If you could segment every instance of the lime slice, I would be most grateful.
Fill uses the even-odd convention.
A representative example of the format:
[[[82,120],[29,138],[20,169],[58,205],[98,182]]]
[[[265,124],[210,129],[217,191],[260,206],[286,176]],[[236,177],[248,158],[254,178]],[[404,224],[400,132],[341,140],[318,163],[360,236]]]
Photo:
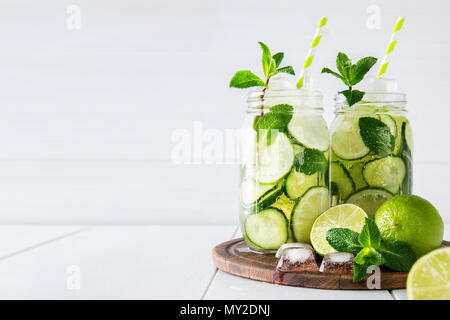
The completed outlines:
[[[310,234],[312,226],[317,217],[329,208],[329,193],[327,188],[323,187],[314,187],[309,189],[306,193],[295,206],[292,212],[291,219],[291,230],[297,242],[310,242]]]
[[[407,295],[409,300],[450,300],[450,247],[437,249],[422,257],[414,264],[408,275],[407,282]]]
[[[384,202],[393,197],[391,193],[385,190],[379,189],[375,189],[367,188],[369,189],[364,189],[355,193],[348,198],[346,202],[347,203],[355,204],[363,209],[371,219],[373,219],[377,210]]]
[[[329,146],[329,133],[327,124],[324,119],[320,116],[315,116],[300,114],[295,114],[292,118],[288,125],[288,129],[291,135],[301,144],[309,148],[316,149],[323,151],[328,150]]]
[[[294,157],[294,151],[289,139],[284,133],[279,132],[274,140],[269,146],[267,143],[267,139],[260,139],[258,146],[258,152],[256,168],[257,172],[256,173],[257,178],[260,183],[273,183],[277,181],[289,172],[293,163]]]
[[[317,253],[324,255],[335,251],[328,243],[326,239],[326,234],[329,229],[336,228],[347,228],[357,232],[361,231],[367,216],[364,210],[353,204],[342,204],[329,209],[319,216],[315,221],[312,227],[310,239],[313,246]]]

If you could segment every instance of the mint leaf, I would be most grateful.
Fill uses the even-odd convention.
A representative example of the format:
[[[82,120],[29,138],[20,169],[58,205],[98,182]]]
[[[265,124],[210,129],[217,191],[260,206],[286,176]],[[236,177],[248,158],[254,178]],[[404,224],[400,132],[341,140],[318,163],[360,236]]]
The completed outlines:
[[[358,233],[347,228],[333,228],[328,230],[326,234],[326,238],[331,247],[333,247],[336,251],[343,252],[348,252],[356,255],[360,252],[363,247],[359,244],[358,239]]]
[[[256,115],[253,122],[253,129],[256,131],[258,131],[257,127],[257,123],[260,119],[262,116],[258,115]]]
[[[353,282],[358,282],[365,279],[366,278],[370,275],[367,270],[369,266],[369,264],[357,264],[354,260],[353,262],[353,271],[354,275],[353,278]]]
[[[275,67],[278,68],[281,63],[281,61],[282,61],[284,57],[284,53],[283,52],[279,52],[275,54],[272,57],[275,62]]]
[[[391,154],[393,150],[395,141],[395,137],[391,134],[389,129],[386,124],[379,120],[374,118],[368,117],[361,117],[359,121],[360,134],[365,145],[374,153],[381,156],[386,156]]]
[[[373,220],[366,218],[365,223],[359,235],[358,240],[361,245],[367,248],[371,248],[376,249],[380,246],[381,240],[381,238],[379,230],[376,224]]]
[[[323,68],[321,72],[322,73],[327,73],[332,75],[340,79],[345,82],[344,78],[342,77],[344,76],[342,76],[336,72],[328,68]]]
[[[363,248],[354,259],[354,262],[361,264],[377,265],[377,266],[381,265],[385,262],[382,255],[375,249],[371,248]]]
[[[351,75],[350,84],[351,86],[355,85],[360,82],[371,68],[376,64],[377,60],[377,58],[373,57],[365,57],[361,59],[353,66],[352,65],[350,77]]]
[[[270,51],[267,45],[266,45],[262,42],[258,42],[263,52],[262,53],[262,63],[263,71],[265,76],[268,77],[271,71],[271,65],[273,62],[274,68],[275,66],[275,62],[272,58]]]
[[[344,95],[346,98],[348,105],[351,106],[361,101],[365,93],[361,91],[355,90],[343,90],[345,91],[340,91],[339,93]]]
[[[343,77],[344,82],[349,86],[351,86],[350,79],[350,69],[352,65],[351,61],[345,53],[339,52],[337,56],[336,62],[336,66],[338,70]]]
[[[289,105],[285,104],[279,104],[281,105],[276,105],[270,108],[271,111],[265,114],[257,120],[255,118],[254,128],[257,132],[257,140],[267,138],[267,144],[270,145],[276,136],[277,131],[285,131],[290,120],[291,120],[292,116],[293,107]]]
[[[292,119],[293,113],[293,108],[291,105],[287,104],[279,104],[271,107],[270,106],[270,110],[271,112],[280,114],[280,116],[284,117],[286,124]]]
[[[319,150],[315,149],[311,149],[305,148],[304,151],[297,154],[294,159],[294,166],[295,170],[303,173],[307,175],[311,175],[317,172],[322,173],[326,173],[328,166],[328,162],[326,158],[323,153]]]
[[[248,70],[244,70],[236,72],[231,81],[229,86],[231,87],[240,88],[246,88],[258,86],[265,86],[265,85],[264,81],[250,71]]]
[[[280,72],[285,73],[292,74],[290,75],[295,75],[295,74],[294,70],[292,66],[285,66],[287,67],[278,68],[275,72],[275,74]]]
[[[414,252],[408,244],[404,242],[400,241],[393,241],[391,242],[383,242],[378,250],[383,257],[385,261],[384,265],[391,269],[395,271],[409,271],[414,263],[418,259]]]

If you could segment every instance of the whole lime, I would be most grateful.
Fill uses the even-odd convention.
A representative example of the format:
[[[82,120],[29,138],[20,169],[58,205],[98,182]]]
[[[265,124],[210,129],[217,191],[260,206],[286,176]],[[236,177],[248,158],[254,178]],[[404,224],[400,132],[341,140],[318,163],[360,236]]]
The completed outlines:
[[[443,240],[444,226],[442,219],[437,210],[430,202],[420,197],[413,195],[400,195],[392,198],[383,203],[377,211],[375,215],[375,221],[380,231],[382,239],[386,241],[391,241],[396,240],[403,241],[409,244],[416,254],[419,257],[440,246]]]

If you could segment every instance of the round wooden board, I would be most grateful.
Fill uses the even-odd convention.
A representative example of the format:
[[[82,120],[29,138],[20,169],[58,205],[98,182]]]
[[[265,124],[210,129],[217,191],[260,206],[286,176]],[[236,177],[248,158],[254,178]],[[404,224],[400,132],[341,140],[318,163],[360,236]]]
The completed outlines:
[[[274,254],[265,254],[259,253],[249,250],[243,238],[237,238],[217,245],[213,250],[213,260],[218,269],[228,273],[246,278],[277,284],[283,285],[324,289],[338,289],[361,290],[368,290],[366,281],[361,281],[357,283],[352,283],[353,273],[340,273],[314,272],[280,272],[275,269],[278,261]],[[381,285],[380,289],[404,289],[406,285],[407,272],[399,272],[381,271]],[[441,246],[450,246],[450,242],[444,241]]]

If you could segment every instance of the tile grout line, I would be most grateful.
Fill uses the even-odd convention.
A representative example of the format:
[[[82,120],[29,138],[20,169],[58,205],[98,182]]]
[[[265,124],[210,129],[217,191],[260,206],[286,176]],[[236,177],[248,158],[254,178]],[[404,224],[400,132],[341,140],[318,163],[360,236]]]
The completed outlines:
[[[0,257],[0,262],[7,259],[15,256],[38,248],[57,241],[83,232],[88,230],[92,228],[93,227],[84,227],[82,228],[63,235],[44,241],[26,248],[17,251]]]
[[[217,274],[218,270],[215,266],[215,269],[204,291],[201,296],[200,300],[205,300],[205,297],[213,281]],[[239,226],[236,226],[231,236],[230,240],[234,238],[237,233],[239,229]]]

